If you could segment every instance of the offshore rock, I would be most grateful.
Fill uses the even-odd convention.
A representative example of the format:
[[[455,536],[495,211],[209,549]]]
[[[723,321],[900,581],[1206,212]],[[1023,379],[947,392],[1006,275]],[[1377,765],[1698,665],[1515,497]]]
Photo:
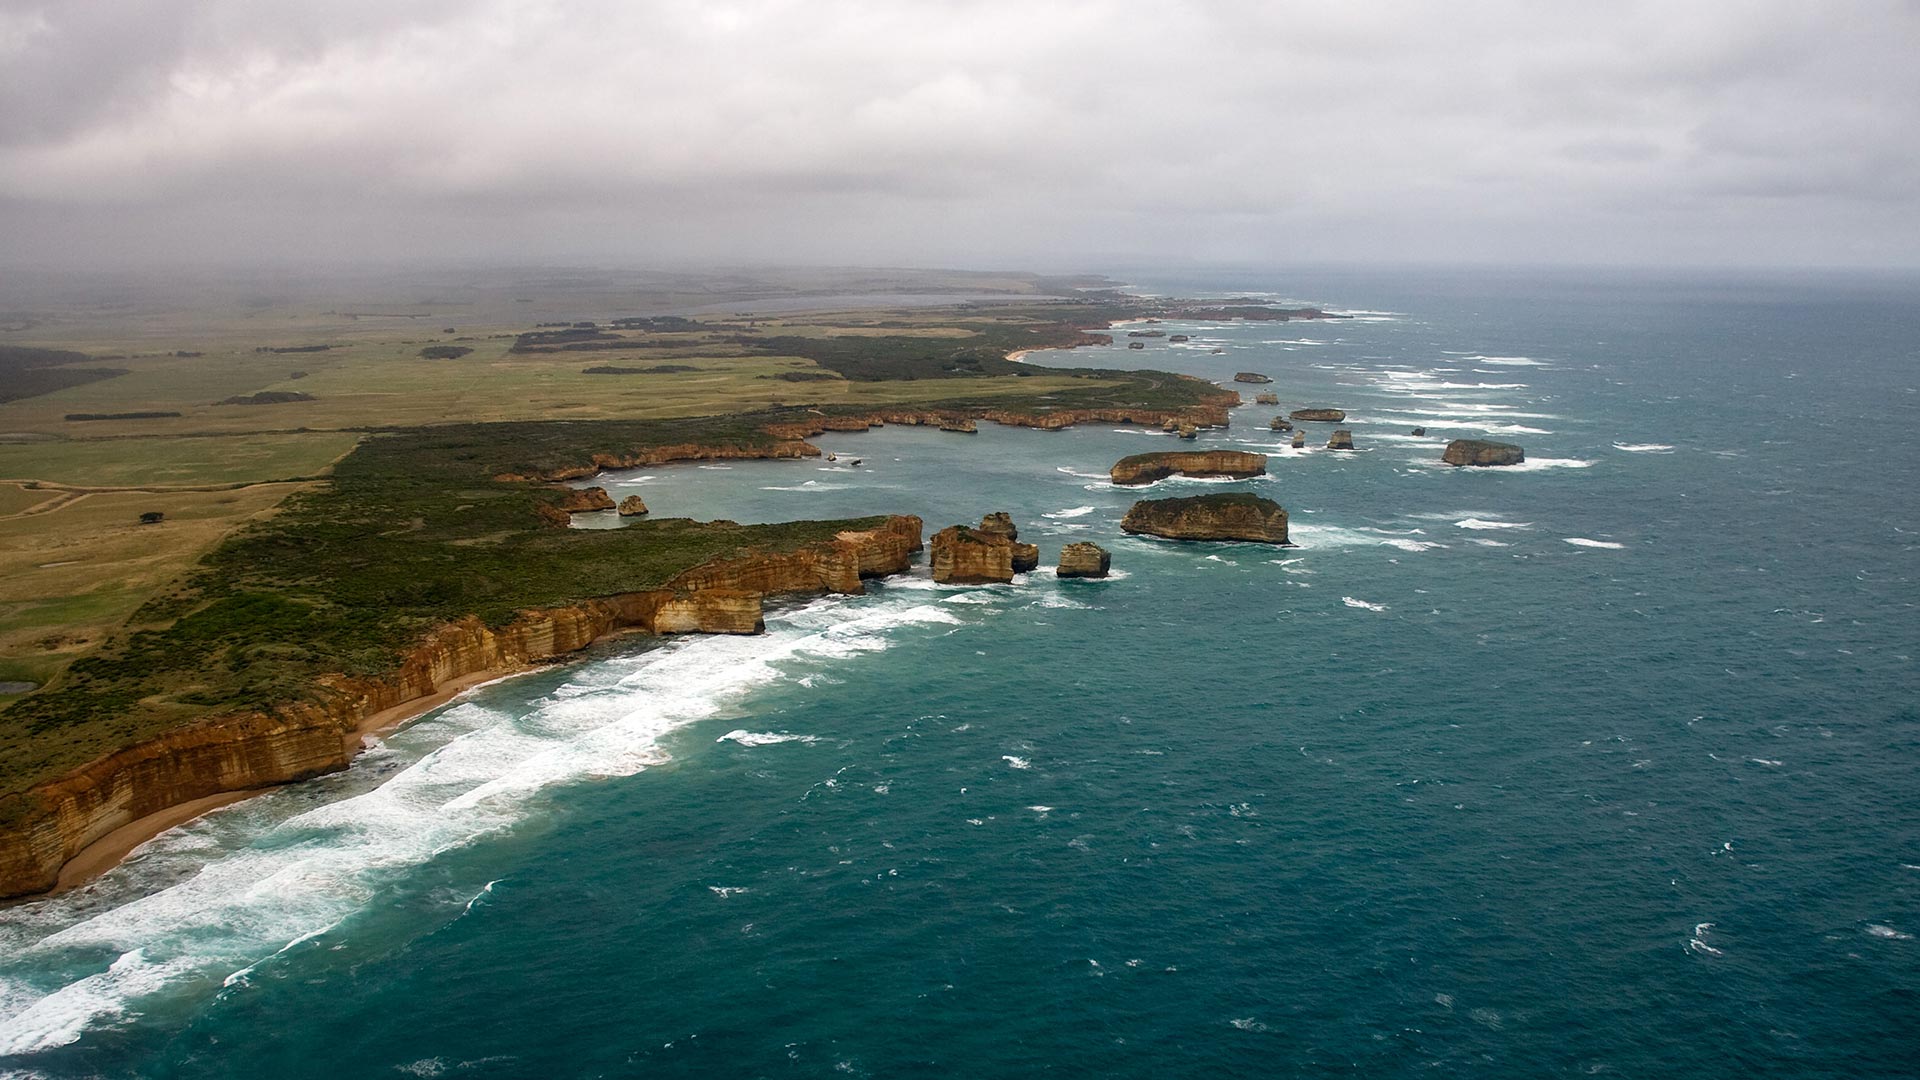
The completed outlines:
[[[943,419],[938,425],[939,430],[950,432],[975,434],[978,430],[975,420],[969,417]]]
[[[1040,560],[1038,545],[1016,542],[1011,545],[1011,568],[1016,573],[1026,573],[1038,568]]]
[[[586,488],[569,490],[556,504],[558,509],[571,513],[605,510],[615,508],[615,503],[603,487],[594,486]]]
[[[1246,493],[1227,493],[1136,502],[1126,515],[1121,526],[1127,533],[1152,535],[1177,540],[1210,541],[1243,541],[1288,545],[1286,510],[1272,500]]]
[[[1290,419],[1297,421],[1322,422],[1340,422],[1345,420],[1346,415],[1343,410],[1332,408],[1308,408],[1295,410],[1290,413]]]
[[[1292,438],[1291,447],[1295,449],[1301,449],[1305,447],[1305,436],[1304,431],[1295,431]]]
[[[1417,437],[1425,437],[1427,433],[1426,427],[1416,427],[1411,430],[1410,435]]]
[[[618,516],[627,517],[646,515],[650,512],[641,497],[637,495],[629,495],[620,502],[617,508]]]
[[[1442,455],[1443,462],[1455,466],[1474,466],[1485,467],[1514,465],[1524,461],[1524,450],[1518,445],[1471,439],[1459,439],[1449,443]]]
[[[1275,416],[1270,423],[1270,430],[1278,432],[1285,432],[1293,430],[1293,424],[1284,417]]]
[[[931,539],[931,564],[933,580],[938,583],[970,584],[1011,582],[1013,575],[1013,542],[1003,536],[984,532],[962,525],[954,525],[935,533]]]
[[[1185,343],[1190,341],[1190,335],[1184,334],[1173,334],[1167,339],[1171,343]]]
[[[1271,392],[1263,392],[1256,395],[1255,400],[1255,404],[1262,405],[1277,406],[1279,402],[1278,394]]]
[[[1261,454],[1237,451],[1197,451],[1136,454],[1122,459],[1110,469],[1110,479],[1113,484],[1127,486],[1148,484],[1170,476],[1246,478],[1263,475],[1267,468],[1267,457]]]
[[[1254,372],[1238,372],[1233,377],[1233,382],[1253,384],[1265,384],[1273,382],[1271,378],[1263,374]]]
[[[1332,433],[1326,446],[1328,450],[1350,451],[1355,449],[1352,438],[1351,430],[1339,429]]]
[[[1111,556],[1107,550],[1092,542],[1074,542],[1063,547],[1055,575],[1060,578],[1106,578],[1110,572]]]
[[[1136,340],[1128,343],[1128,348],[1132,350],[1141,350],[1145,348],[1144,342]]]
[[[1181,423],[1177,430],[1177,437],[1184,440],[1196,440],[1199,429],[1194,425],[1190,423]]]
[[[979,532],[1003,536],[1011,541],[1018,540],[1018,531],[1008,512],[1000,511],[984,515],[979,528]]]

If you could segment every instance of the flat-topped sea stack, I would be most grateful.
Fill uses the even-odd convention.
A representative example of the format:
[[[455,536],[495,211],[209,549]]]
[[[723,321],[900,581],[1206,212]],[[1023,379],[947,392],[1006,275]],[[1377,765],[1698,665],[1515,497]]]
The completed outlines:
[[[1014,542],[1003,535],[984,532],[967,526],[955,525],[935,533],[930,542],[932,577],[938,584],[1010,583],[1014,574]]]
[[[1261,373],[1251,372],[1238,372],[1233,377],[1233,381],[1240,383],[1257,384],[1266,384],[1274,381],[1269,377]]]
[[[1443,462],[1456,467],[1463,466],[1490,467],[1515,465],[1524,461],[1524,450],[1518,445],[1474,439],[1458,439],[1449,443],[1442,455]]]
[[[1289,416],[1292,421],[1324,422],[1343,422],[1346,418],[1346,413],[1342,410],[1334,408],[1305,408],[1292,411]]]
[[[1128,533],[1152,535],[1170,539],[1196,541],[1240,541],[1288,545],[1287,512],[1273,500],[1247,493],[1224,493],[1136,502],[1124,517],[1121,528]]]
[[[1175,475],[1206,478],[1221,477],[1241,479],[1262,475],[1267,471],[1267,457],[1262,454],[1238,451],[1192,451],[1136,454],[1122,459],[1109,470],[1112,484],[1124,486],[1144,485]]]
[[[1338,429],[1332,433],[1326,446],[1327,450],[1350,451],[1355,449],[1351,431],[1347,429]]]
[[[1305,432],[1296,430],[1293,434],[1290,446],[1294,449],[1303,449],[1305,446]]]
[[[1270,430],[1278,432],[1285,432],[1293,430],[1293,424],[1284,417],[1276,416],[1270,421]]]
[[[1092,542],[1075,542],[1063,546],[1056,574],[1060,578],[1105,578],[1110,574],[1111,556],[1107,550]]]
[[[1254,404],[1278,406],[1279,402],[1278,394],[1271,392],[1263,392],[1256,395]]]
[[[649,510],[639,495],[630,495],[621,500],[617,507],[618,516],[625,517],[641,516],[648,514]]]

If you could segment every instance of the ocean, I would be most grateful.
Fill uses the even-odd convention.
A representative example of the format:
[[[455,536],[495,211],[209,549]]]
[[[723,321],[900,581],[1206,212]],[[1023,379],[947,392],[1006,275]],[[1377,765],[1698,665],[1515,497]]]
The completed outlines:
[[[1354,316],[1310,323],[1162,323],[1193,341],[1031,354],[1034,365],[1156,367],[1220,379],[1258,370],[1286,407],[1341,406],[1358,451],[1287,447],[1253,404],[1191,445],[1111,425],[955,434],[893,427],[815,440],[842,459],[668,466],[583,480],[644,497],[655,515],[762,521],[905,511],[937,528],[1005,509],[1051,567],[1062,543],[1092,539],[1113,551],[1112,579],[1062,582],[1043,569],[1010,586],[937,587],[922,570],[862,595],[776,604],[763,637],[615,641],[576,662],[480,688],[386,738],[347,772],[236,804],[158,838],[89,890],[0,910],[0,1072],[27,1077],[1212,1076],[1912,1076],[1920,1067],[1920,498],[1920,287],[1912,279],[1468,272],[1155,274],[1133,277],[1148,292],[1282,298]],[[1118,520],[1136,498],[1228,490],[1256,491],[1287,506],[1295,548],[1126,537]],[[1191,446],[1273,454],[1266,478],[1113,489],[1104,476],[1121,455]],[[1527,464],[1489,471],[1440,466],[1441,447],[1458,436],[1519,442]]]

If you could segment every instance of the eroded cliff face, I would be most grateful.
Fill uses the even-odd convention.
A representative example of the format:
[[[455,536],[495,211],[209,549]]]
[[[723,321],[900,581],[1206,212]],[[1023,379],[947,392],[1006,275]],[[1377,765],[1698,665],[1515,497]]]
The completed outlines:
[[[1476,439],[1458,439],[1450,442],[1443,452],[1442,460],[1447,464],[1455,466],[1494,467],[1518,464],[1524,462],[1524,450],[1518,445]]]
[[[1236,451],[1197,451],[1137,454],[1122,459],[1110,469],[1110,481],[1117,485],[1139,485],[1151,483],[1170,476],[1247,478],[1264,474],[1267,469],[1267,457],[1262,454]]]
[[[1224,541],[1246,541],[1288,545],[1287,512],[1272,500],[1247,494],[1231,493],[1135,502],[1123,519],[1122,531],[1179,540]]]
[[[767,430],[781,440],[800,441],[830,431],[862,431],[891,424],[940,427],[949,430],[973,431],[974,420],[985,419],[1003,425],[1055,430],[1083,423],[1108,423],[1159,427],[1171,421],[1205,427],[1226,427],[1229,422],[1228,407],[1237,402],[1237,395],[1226,392],[1214,402],[1176,409],[1134,408],[1067,409],[1042,413],[994,409],[955,411],[876,410],[868,413],[816,417],[767,425]]]
[[[790,459],[822,456],[819,449],[803,441],[804,435],[763,446],[714,445],[689,443],[658,446],[619,453],[597,453],[591,456],[591,464],[562,467],[531,474],[503,473],[495,476],[494,481],[507,483],[536,481],[561,482],[595,474],[601,470],[645,467],[681,461]]]
[[[362,726],[372,717],[434,694],[450,683],[475,675],[512,673],[572,652],[620,630],[751,634],[763,628],[763,602],[767,596],[824,592],[860,593],[863,579],[906,571],[922,544],[923,523],[916,517],[897,515],[875,530],[841,532],[832,541],[787,552],[758,553],[696,566],[657,589],[592,599],[563,607],[523,611],[509,624],[494,629],[473,616],[440,626],[409,651],[395,672],[373,680],[334,676],[323,678],[312,701],[275,709],[209,717],[98,759],[70,775],[0,799],[0,898],[43,892],[55,886],[61,866],[90,843],[142,817],[205,797],[297,781],[344,768],[359,750]]]
[[[1002,534],[985,532],[965,526],[955,525],[942,530],[932,536],[930,560],[933,580],[940,583],[970,584],[1011,582],[1014,574],[1015,543]],[[1033,555],[1037,563],[1037,547]]]

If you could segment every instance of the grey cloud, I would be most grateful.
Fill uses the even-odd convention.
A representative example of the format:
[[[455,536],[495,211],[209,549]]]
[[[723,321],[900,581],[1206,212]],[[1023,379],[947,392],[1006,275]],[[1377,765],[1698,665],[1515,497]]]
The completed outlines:
[[[1920,263],[1920,14],[1912,3],[1870,1],[1823,9],[1789,2],[1601,5],[1554,10],[1523,3],[1309,5],[1241,0],[1207,4],[695,0],[441,3],[76,0],[0,7],[0,226],[11,238],[0,260],[445,255],[654,259],[701,257],[1060,264],[1096,252],[1227,258]]]

